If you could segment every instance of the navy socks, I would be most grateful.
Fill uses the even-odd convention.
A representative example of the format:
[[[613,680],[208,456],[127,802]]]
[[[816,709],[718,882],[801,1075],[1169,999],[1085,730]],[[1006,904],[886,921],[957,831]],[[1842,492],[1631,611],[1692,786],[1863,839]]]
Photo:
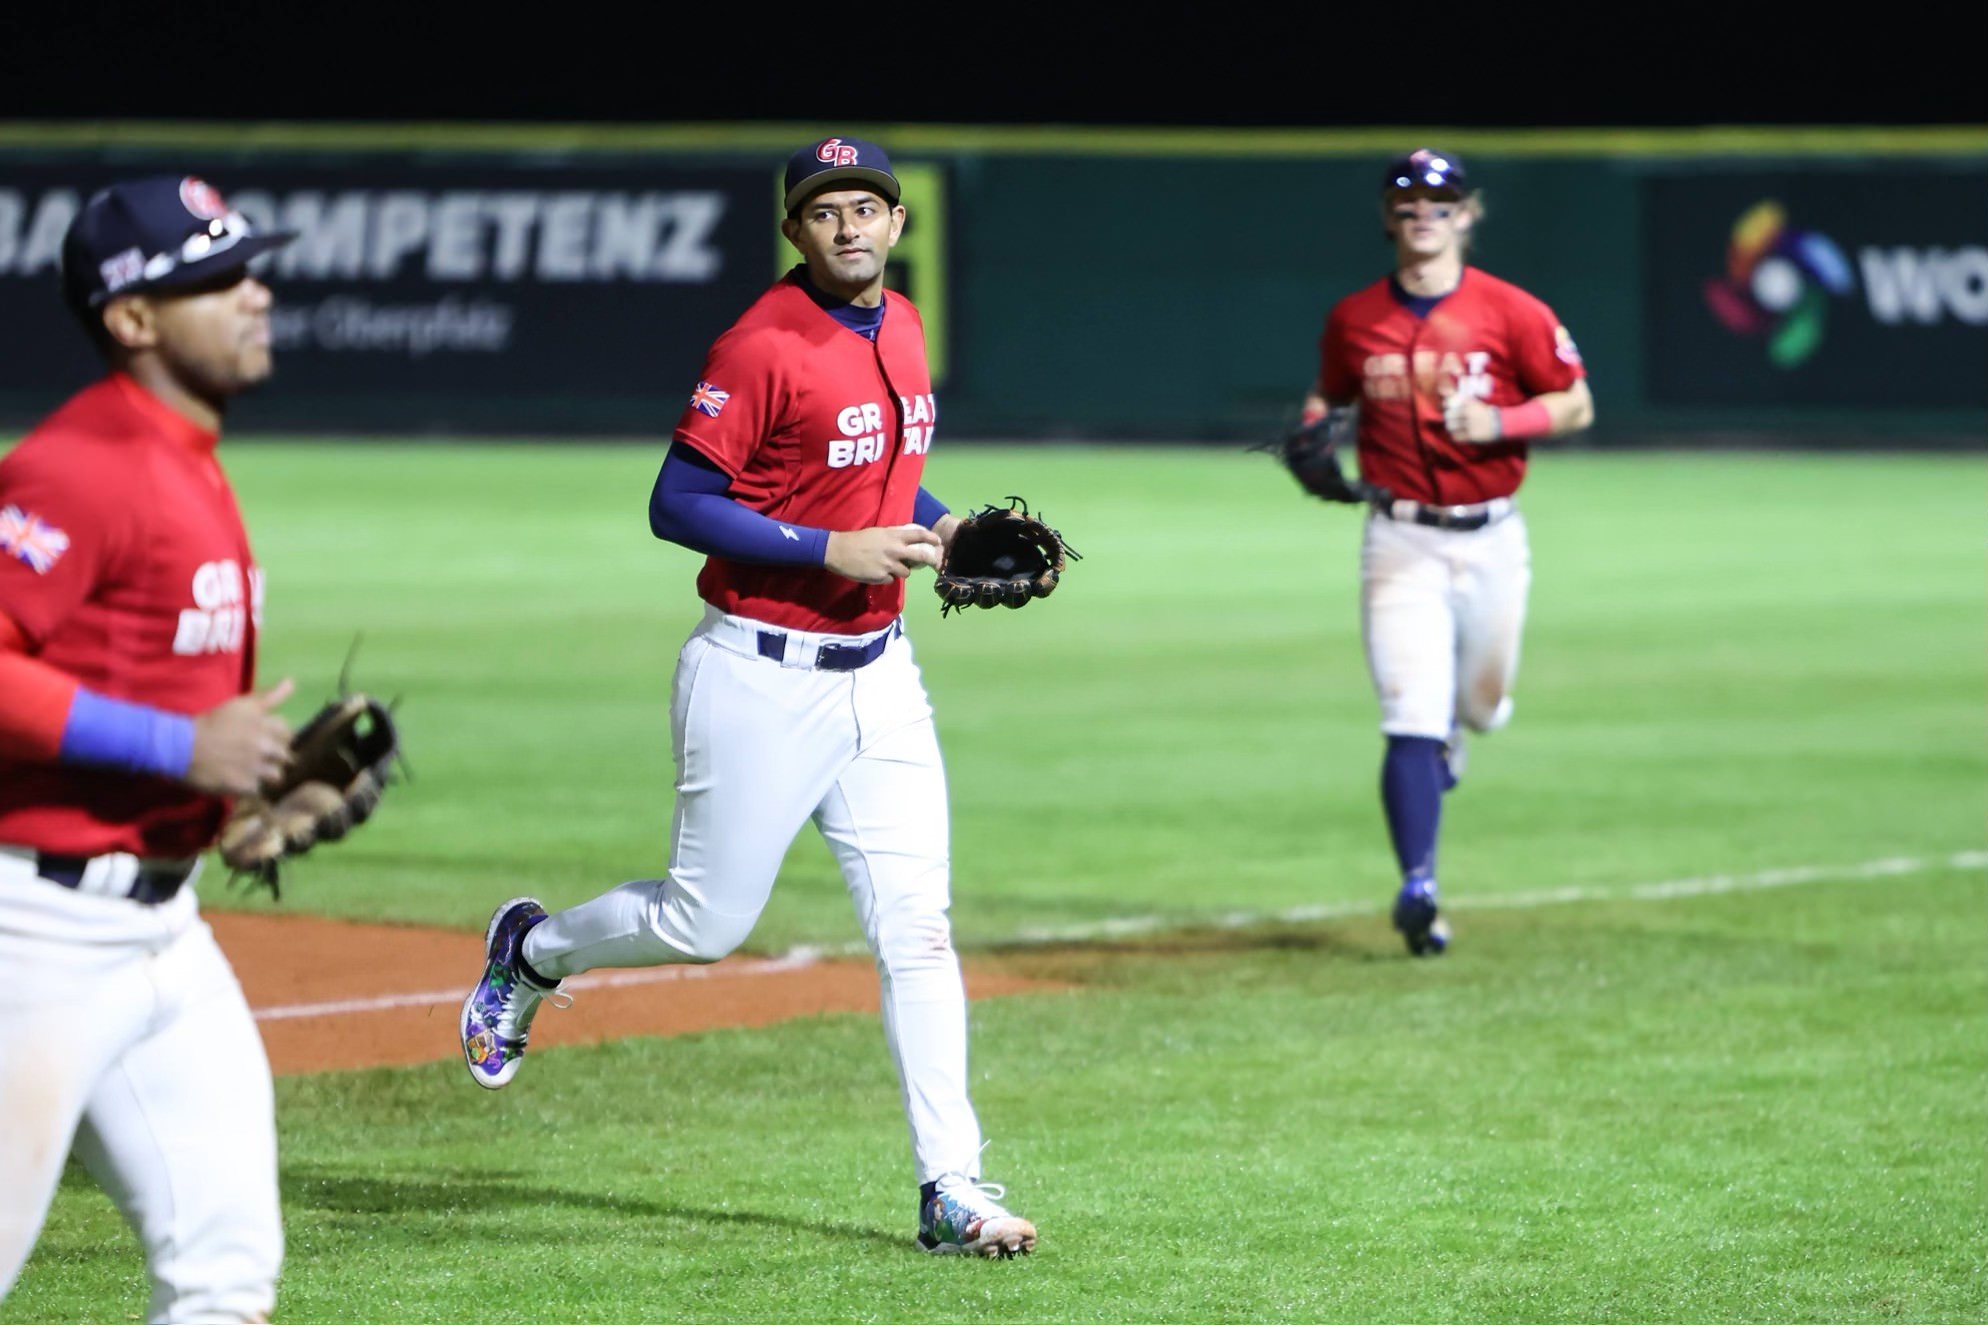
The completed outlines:
[[[516,964],[525,978],[542,989],[548,991],[557,990],[560,980],[545,977],[533,968],[526,959],[523,951],[524,935],[521,933],[516,956]],[[547,917],[541,916],[533,919],[525,928],[524,934],[528,932]]]
[[[1416,875],[1433,877],[1442,795],[1451,781],[1447,774],[1442,740],[1422,737],[1389,736],[1381,773],[1381,796],[1392,843],[1404,879]]]

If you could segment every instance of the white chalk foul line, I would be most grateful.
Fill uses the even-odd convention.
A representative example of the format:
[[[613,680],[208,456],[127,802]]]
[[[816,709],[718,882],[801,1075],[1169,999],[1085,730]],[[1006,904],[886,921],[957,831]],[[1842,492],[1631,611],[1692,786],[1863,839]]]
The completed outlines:
[[[716,965],[683,965],[594,972],[568,978],[561,986],[563,992],[703,979],[747,978],[801,969],[815,964],[819,957],[811,952],[797,952],[778,958],[729,962]],[[468,992],[468,985],[451,990],[400,994],[319,1003],[284,1005],[254,1011],[255,1020],[266,1021],[372,1013],[403,1008],[461,1005]]]
[[[1795,866],[1745,875],[1717,875],[1616,888],[1574,887],[1472,898],[1444,899],[1445,911],[1480,909],[1527,909],[1582,902],[1619,901],[1653,901],[1751,891],[1823,882],[1860,881],[1903,876],[1943,869],[1978,870],[1988,868],[1988,851],[1965,851],[1942,857],[1892,857],[1846,866]],[[1089,924],[1055,929],[1023,929],[1018,938],[1019,945],[1081,942],[1181,930],[1244,928],[1269,923],[1301,923],[1366,916],[1387,908],[1370,902],[1339,902],[1308,905],[1277,912],[1234,911],[1203,920],[1182,920],[1150,915],[1107,919]]]
[[[1584,902],[1659,901],[1830,882],[1861,881],[1900,877],[1943,869],[1988,870],[1988,851],[1965,851],[1942,857],[1892,857],[1844,866],[1796,866],[1743,875],[1716,875],[1616,888],[1574,887],[1444,901],[1445,910],[1529,909]],[[1233,911],[1211,918],[1184,920],[1153,915],[1111,918],[1085,925],[1053,929],[1024,928],[1006,947],[1077,943],[1163,932],[1242,928],[1271,923],[1302,923],[1367,916],[1384,909],[1369,902],[1312,904],[1275,912]],[[860,943],[837,949],[801,948],[775,959],[736,960],[708,966],[687,965],[595,972],[570,978],[562,987],[567,991],[719,978],[750,978],[807,968],[827,956],[859,956],[869,951]],[[255,1019],[265,1021],[371,1013],[401,1008],[459,1005],[468,991],[466,987],[452,990],[274,1007],[255,1011]]]

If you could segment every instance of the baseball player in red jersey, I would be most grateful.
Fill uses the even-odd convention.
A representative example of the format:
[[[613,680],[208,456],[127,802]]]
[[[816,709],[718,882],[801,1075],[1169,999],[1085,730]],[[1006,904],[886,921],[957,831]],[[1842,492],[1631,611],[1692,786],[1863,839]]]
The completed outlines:
[[[138,1233],[152,1285],[149,1321],[266,1321],[283,1255],[271,1074],[260,1037],[233,972],[198,911],[193,882],[232,797],[252,793],[283,768],[290,730],[276,712],[292,684],[253,692],[263,581],[215,447],[226,402],[270,375],[270,293],[247,264],[292,236],[258,232],[201,179],[171,176],[120,182],[92,196],[73,220],[61,251],[65,297],[111,370],[52,413],[0,461],[0,969],[0,1295],[13,1283],[38,1236],[66,1156],[72,1148]]]
[[[1359,476],[1385,494],[1372,502],[1363,536],[1362,632],[1387,744],[1380,778],[1383,807],[1403,880],[1392,911],[1392,922],[1414,956],[1440,954],[1450,942],[1447,922],[1440,916],[1435,855],[1442,798],[1461,775],[1464,733],[1494,731],[1509,720],[1531,574],[1527,528],[1516,501],[1533,442],[1589,427],[1595,411],[1576,344],[1547,303],[1467,262],[1467,244],[1483,209],[1457,157],[1422,148],[1389,164],[1381,185],[1382,221],[1396,252],[1393,274],[1338,301],[1328,315],[1321,341],[1319,375],[1303,404],[1307,421],[1338,408],[1356,408]]]
[[[487,931],[488,964],[463,1006],[460,1032],[469,1073],[483,1087],[500,1088],[519,1070],[533,1016],[564,977],[598,968],[717,962],[752,932],[794,836],[811,819],[838,861],[879,969],[885,1036],[899,1075],[920,1188],[918,1244],[930,1252],[1009,1255],[1034,1249],[1036,1229],[998,1203],[1003,1189],[980,1181],[981,1130],[968,1095],[966,1000],[949,924],[949,819],[944,772],[931,709],[902,621],[907,575],[938,563],[958,520],[920,485],[937,413],[919,310],[883,285],[886,263],[906,220],[888,157],[875,144],[838,136],[807,145],[786,166],[784,235],[804,260],[768,290],[712,345],[652,491],[650,517],[654,534],[708,555],[696,583],[706,610],[678,656],[671,711],[677,792],[667,871],[553,915],[529,897],[500,905]]]

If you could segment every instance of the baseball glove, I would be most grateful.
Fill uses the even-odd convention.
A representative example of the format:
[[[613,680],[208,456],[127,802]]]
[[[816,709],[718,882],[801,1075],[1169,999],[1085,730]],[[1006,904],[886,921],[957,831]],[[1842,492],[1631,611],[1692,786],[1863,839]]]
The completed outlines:
[[[1391,501],[1391,495],[1385,490],[1347,473],[1341,452],[1352,444],[1357,423],[1357,405],[1332,408],[1318,418],[1288,430],[1280,437],[1249,449],[1274,453],[1305,491],[1328,502],[1351,504]]]
[[[268,887],[279,897],[278,870],[285,861],[306,853],[319,842],[336,841],[373,815],[402,758],[398,733],[390,707],[364,693],[349,693],[327,704],[291,737],[291,760],[278,783],[257,796],[238,800],[216,843],[220,857],[237,878]]]
[[[961,519],[936,577],[935,590],[943,603],[941,617],[970,606],[1019,608],[1054,591],[1069,560],[1082,558],[1056,530],[1031,513],[1022,497],[1009,496],[1009,507],[988,505]]]

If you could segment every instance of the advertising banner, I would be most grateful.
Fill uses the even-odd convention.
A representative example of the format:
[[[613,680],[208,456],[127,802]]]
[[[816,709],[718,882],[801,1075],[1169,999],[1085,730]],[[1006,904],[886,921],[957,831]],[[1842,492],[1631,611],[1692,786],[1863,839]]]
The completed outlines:
[[[712,340],[797,259],[777,224],[789,132],[755,125],[481,131],[472,126],[275,126],[241,136],[207,128],[0,126],[0,433],[27,427],[100,368],[61,305],[56,264],[64,229],[93,188],[144,173],[198,174],[260,224],[297,229],[301,238],[270,260],[277,375],[230,408],[230,432],[535,439],[659,438],[682,412]],[[1494,204],[1472,254],[1488,270],[1542,292],[1579,340],[1598,398],[1595,445],[1754,436],[1799,444],[1980,446],[1988,430],[1988,127],[1869,138],[1856,132],[1581,136],[1463,143]],[[1141,133],[1000,136],[907,126],[881,134],[904,186],[908,219],[885,278],[921,309],[946,438],[1219,442],[1259,437],[1289,413],[1313,371],[1324,308],[1384,272],[1389,252],[1370,211],[1372,143],[1359,136]],[[1246,199],[1212,247],[1145,213],[1158,176],[1191,178],[1205,196]]]
[[[1643,183],[1647,380],[1651,403],[1668,406],[1823,406],[1932,409],[1988,406],[1988,173],[1892,165],[1864,170],[1848,164],[1784,174],[1696,169],[1690,175],[1652,175]]]
[[[710,343],[781,270],[774,170],[656,162],[555,164],[487,158],[435,159],[265,158],[250,164],[196,171],[259,226],[297,230],[299,239],[261,263],[273,292],[277,379],[239,403],[230,426],[301,431],[369,427],[399,431],[661,432],[676,420]],[[0,325],[10,329],[0,364],[0,398],[50,405],[101,368],[60,304],[58,263],[62,233],[88,193],[114,178],[152,172],[154,167],[10,162],[0,177]]]

